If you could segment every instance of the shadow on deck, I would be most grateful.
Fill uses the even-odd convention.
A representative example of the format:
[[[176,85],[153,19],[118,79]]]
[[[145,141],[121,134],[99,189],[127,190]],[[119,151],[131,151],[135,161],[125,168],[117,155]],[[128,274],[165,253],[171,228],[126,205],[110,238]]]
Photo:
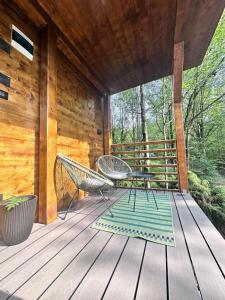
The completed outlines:
[[[95,219],[105,211],[105,205],[96,197],[87,197],[84,201],[85,205],[80,207],[75,213],[69,213],[65,222],[59,219],[50,225],[35,224],[33,231],[28,240],[21,244],[10,247],[0,244],[0,299],[30,299],[118,299],[214,299],[219,300],[225,299],[225,241],[189,194],[182,195],[171,191],[173,216],[176,244],[175,248],[149,242],[142,240],[95,230],[90,228]],[[112,201],[116,202],[126,190],[118,190],[113,194]]]

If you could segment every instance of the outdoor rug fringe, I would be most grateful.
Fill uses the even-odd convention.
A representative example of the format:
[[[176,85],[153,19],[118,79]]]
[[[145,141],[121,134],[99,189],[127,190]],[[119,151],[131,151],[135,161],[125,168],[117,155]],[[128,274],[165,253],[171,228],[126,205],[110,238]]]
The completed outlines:
[[[146,191],[137,191],[135,212],[133,209],[133,197],[131,197],[130,203],[128,203],[129,195],[128,191],[111,209],[113,214],[113,218],[108,212],[101,216],[91,227],[95,229],[102,230],[131,237],[138,237],[150,241],[170,246],[175,246],[175,242],[173,226],[173,220],[171,204],[169,195],[159,194],[154,194],[159,209],[157,210],[152,193],[150,192],[148,196],[149,201],[147,201]]]

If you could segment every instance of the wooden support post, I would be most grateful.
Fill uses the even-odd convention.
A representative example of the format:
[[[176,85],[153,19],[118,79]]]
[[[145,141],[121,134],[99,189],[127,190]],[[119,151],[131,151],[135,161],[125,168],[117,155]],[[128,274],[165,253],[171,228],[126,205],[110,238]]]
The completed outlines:
[[[40,223],[48,224],[56,219],[57,215],[57,200],[54,183],[54,171],[57,152],[57,109],[56,105],[57,97],[56,90],[57,82],[57,35],[54,29],[51,25],[49,25],[42,30],[41,35],[41,71],[40,98],[40,129],[39,152],[39,202],[38,219]]]
[[[176,131],[177,151],[177,158],[178,168],[179,180],[180,190],[183,191],[188,190],[187,164],[186,159],[186,149],[185,144],[184,129],[182,109],[182,77],[184,57],[184,44],[185,43],[181,42],[174,45],[174,53],[173,76],[173,82],[174,102],[175,124]]]
[[[110,96],[108,95],[103,98],[103,140],[104,150],[104,154],[107,155],[111,153],[111,119],[110,100]]]

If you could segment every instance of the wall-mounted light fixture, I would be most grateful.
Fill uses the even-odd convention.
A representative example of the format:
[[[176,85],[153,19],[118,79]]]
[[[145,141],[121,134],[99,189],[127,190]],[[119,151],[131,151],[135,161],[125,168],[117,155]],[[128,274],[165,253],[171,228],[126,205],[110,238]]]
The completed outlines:
[[[98,128],[97,130],[97,134],[100,135],[102,134],[102,129]]]
[[[7,100],[8,100],[8,93],[2,90],[0,90],[0,99]]]
[[[6,86],[6,87],[10,87],[10,77],[9,77],[4,74],[0,72],[0,83]]]
[[[0,38],[0,49],[4,51],[9,54],[10,54],[10,46],[4,39]]]

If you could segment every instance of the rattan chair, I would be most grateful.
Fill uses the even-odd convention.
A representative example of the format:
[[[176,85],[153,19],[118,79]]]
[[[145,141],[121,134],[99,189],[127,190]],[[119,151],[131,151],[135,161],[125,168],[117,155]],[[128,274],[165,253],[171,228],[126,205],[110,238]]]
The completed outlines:
[[[114,181],[123,180],[128,179],[128,173],[132,173],[132,169],[130,167],[126,162],[119,158],[111,155],[102,155],[104,156],[100,156],[97,161],[97,165],[102,174],[106,176],[108,178]]]
[[[61,154],[57,154],[57,158],[59,161],[63,166],[72,180],[76,186],[79,194],[79,190],[82,190],[86,192],[99,192],[101,196],[101,198],[105,203],[107,208],[112,216],[114,216],[113,215],[108,204],[109,197],[108,199],[104,194],[104,190],[108,189],[114,185],[113,182],[106,178],[102,175],[80,164]],[[67,210],[63,218],[61,219],[65,219],[70,209],[76,194],[76,192],[75,192],[70,202]]]

